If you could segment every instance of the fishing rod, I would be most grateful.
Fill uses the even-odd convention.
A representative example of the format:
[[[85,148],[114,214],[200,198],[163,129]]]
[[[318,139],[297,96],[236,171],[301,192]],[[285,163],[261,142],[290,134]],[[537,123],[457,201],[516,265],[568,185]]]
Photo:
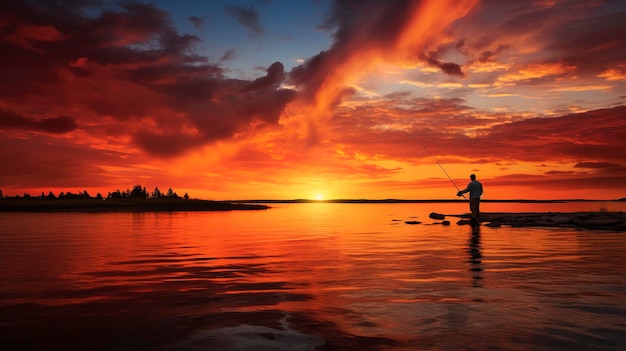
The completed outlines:
[[[405,130],[400,129],[400,131],[404,132],[417,142],[431,157],[433,160],[441,169],[457,190],[460,194],[460,190],[457,185],[444,168],[434,155],[430,152],[420,140],[411,133]],[[465,201],[467,199],[464,194],[461,194]]]

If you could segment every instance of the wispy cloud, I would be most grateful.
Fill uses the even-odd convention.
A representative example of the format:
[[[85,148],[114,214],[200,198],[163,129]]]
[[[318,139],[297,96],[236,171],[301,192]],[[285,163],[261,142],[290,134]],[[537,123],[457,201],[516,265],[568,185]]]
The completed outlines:
[[[250,7],[245,7],[234,5],[227,5],[225,8],[226,12],[238,21],[242,25],[248,29],[250,33],[254,36],[260,36],[264,34],[264,29],[260,21],[260,16],[258,12],[254,9]]]

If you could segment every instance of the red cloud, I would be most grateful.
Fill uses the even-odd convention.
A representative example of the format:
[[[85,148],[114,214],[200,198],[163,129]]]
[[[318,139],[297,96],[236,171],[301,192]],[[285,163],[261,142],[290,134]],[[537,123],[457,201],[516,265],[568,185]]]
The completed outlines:
[[[78,128],[75,118],[67,116],[51,117],[38,120],[32,120],[21,115],[0,110],[0,129],[15,129],[41,131],[58,134],[70,132]]]
[[[35,6],[20,2],[12,2],[6,6],[5,16],[13,20],[0,21],[3,32],[13,35],[0,37],[0,73],[5,78],[0,84],[0,96],[6,99],[10,98],[17,116],[3,122],[4,127],[45,130],[51,132],[66,132],[76,128],[77,123],[99,125],[113,119],[123,124],[121,131],[135,141],[134,145],[155,156],[175,156],[189,149],[227,138],[254,125],[276,125],[284,108],[294,97],[295,92],[280,86],[285,77],[283,64],[276,62],[269,67],[266,76],[253,81],[226,79],[218,64],[211,64],[206,57],[195,55],[194,48],[200,39],[196,36],[179,34],[174,28],[168,14],[149,4],[129,2],[122,3],[120,11],[105,10],[95,17],[83,16],[73,2],[60,4],[45,2]],[[69,117],[35,121],[32,109],[26,107],[40,104],[60,115],[71,111],[82,111]],[[23,28],[43,28],[58,35],[37,35]],[[29,46],[16,44],[17,37]],[[120,135],[119,129],[113,133]]]
[[[476,141],[489,143],[492,147],[494,142],[506,144],[508,150],[515,147],[516,151],[509,158],[528,161],[539,161],[548,159],[569,160],[584,160],[600,158],[606,161],[626,162],[623,153],[615,152],[626,148],[626,141],[623,136],[626,135],[626,125],[623,120],[626,115],[626,105],[611,109],[599,110],[550,118],[534,118],[497,125],[493,127],[480,136]]]
[[[576,168],[602,169],[618,167],[621,165],[615,163],[605,162],[580,162],[573,166]]]
[[[0,158],[7,167],[0,167],[0,184],[4,189],[7,185],[15,188],[60,187],[73,191],[81,190],[74,187],[84,187],[121,186],[116,180],[118,175],[108,173],[99,165],[117,165],[121,167],[127,166],[128,153],[111,150],[102,151],[97,149],[97,146],[87,146],[81,143],[75,144],[73,140],[66,141],[44,134],[39,135],[35,138],[25,139],[13,139],[5,138],[0,132]]]
[[[557,117],[539,117],[511,122],[508,116],[490,115],[464,107],[462,100],[452,100],[402,99],[365,105],[352,109],[345,109],[334,118],[335,128],[334,138],[343,145],[348,145],[362,153],[372,155],[382,155],[393,158],[429,157],[415,140],[426,146],[434,155],[456,161],[472,160],[477,163],[520,162],[575,162],[580,167],[584,166],[615,171],[608,164],[626,165],[625,154],[617,151],[626,149],[626,125],[623,120],[626,113],[625,106]],[[475,131],[468,134],[468,128]]]

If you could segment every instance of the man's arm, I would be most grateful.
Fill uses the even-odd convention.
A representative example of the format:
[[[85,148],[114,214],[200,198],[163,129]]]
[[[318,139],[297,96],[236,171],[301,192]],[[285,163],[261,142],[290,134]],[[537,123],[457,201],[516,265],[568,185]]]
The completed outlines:
[[[459,191],[459,193],[466,193],[470,191],[471,183],[469,183],[465,189]]]
[[[463,194],[468,192],[470,188],[470,187],[469,183],[468,185],[465,189],[461,190],[457,193],[457,196],[463,196]]]

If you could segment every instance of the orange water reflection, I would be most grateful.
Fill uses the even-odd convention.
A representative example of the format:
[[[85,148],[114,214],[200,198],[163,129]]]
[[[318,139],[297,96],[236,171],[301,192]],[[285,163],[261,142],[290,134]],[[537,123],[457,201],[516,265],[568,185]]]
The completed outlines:
[[[27,331],[54,346],[56,338],[44,332],[50,323],[60,325],[57,336],[86,335],[77,344],[96,338],[106,344],[107,338],[121,338],[117,325],[128,325],[128,335],[138,334],[157,345],[195,341],[208,348],[216,337],[193,339],[198,332],[242,325],[262,326],[279,330],[293,330],[325,339],[331,345],[375,349],[459,349],[471,341],[479,348],[527,349],[537,342],[572,346],[587,342],[607,350],[626,330],[620,320],[626,312],[623,283],[626,272],[626,244],[621,233],[582,232],[569,229],[493,228],[435,224],[427,217],[429,212],[452,213],[467,212],[464,205],[436,204],[317,204],[283,204],[266,211],[242,212],[0,214],[5,232],[0,239],[0,292],[0,310],[6,330],[1,336],[4,344],[30,338],[19,326],[28,326]],[[96,335],[83,325],[96,324],[105,332]],[[170,323],[176,326],[165,332],[159,328]],[[417,225],[405,225],[406,220],[423,221]]]

